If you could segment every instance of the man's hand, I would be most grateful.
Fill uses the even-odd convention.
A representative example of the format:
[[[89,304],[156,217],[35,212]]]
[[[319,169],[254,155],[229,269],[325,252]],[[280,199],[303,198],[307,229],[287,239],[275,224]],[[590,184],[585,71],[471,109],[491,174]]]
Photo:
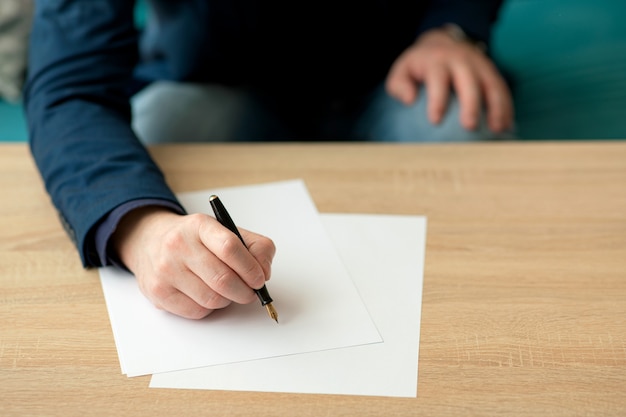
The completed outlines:
[[[513,120],[513,108],[511,96],[507,85],[490,59],[477,47],[468,42],[455,39],[445,29],[433,29],[421,35],[412,46],[408,48],[394,62],[386,80],[387,93],[408,105],[415,101],[419,92],[419,84],[425,84],[428,94],[428,117],[434,125],[441,121],[445,113],[451,86],[455,89],[460,104],[460,123],[465,129],[472,130],[478,126],[482,105],[486,105],[488,125],[492,131],[499,133],[512,128]]]
[[[209,215],[195,214],[182,216],[158,207],[146,207],[133,210],[124,217],[112,237],[112,248],[122,261],[135,275],[142,293],[157,307],[186,318],[198,319],[206,316],[216,309],[224,308],[232,302],[247,304],[257,299],[253,289],[261,288],[270,276],[275,247],[272,241],[265,237],[240,229],[248,249],[241,243],[238,237]]]

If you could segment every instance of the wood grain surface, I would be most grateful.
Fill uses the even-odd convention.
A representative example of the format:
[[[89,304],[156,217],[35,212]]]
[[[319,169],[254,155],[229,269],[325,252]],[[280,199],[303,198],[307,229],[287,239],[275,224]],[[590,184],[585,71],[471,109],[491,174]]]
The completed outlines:
[[[0,415],[5,416],[197,416],[459,416],[482,415],[513,416],[626,416],[626,142],[547,142],[432,145],[334,144],[295,144],[171,145],[150,148],[171,186],[177,192],[299,178],[303,178],[320,212],[412,214],[427,215],[428,223],[417,398],[394,398],[155,389],[148,388],[149,377],[126,378],[121,373],[97,270],[83,270],[74,247],[64,232],[25,144],[0,144],[0,187],[4,193],[0,212]]]

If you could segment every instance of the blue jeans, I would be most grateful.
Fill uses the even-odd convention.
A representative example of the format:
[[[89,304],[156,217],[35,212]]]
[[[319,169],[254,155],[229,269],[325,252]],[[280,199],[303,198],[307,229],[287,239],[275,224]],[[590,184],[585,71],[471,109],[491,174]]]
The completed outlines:
[[[310,103],[293,97],[276,97],[272,95],[221,86],[167,82],[155,82],[132,98],[133,127],[139,138],[146,144],[180,142],[206,142],[312,140],[412,142],[461,142],[513,138],[512,133],[496,135],[488,129],[483,116],[477,129],[470,131],[464,129],[459,122],[459,103],[455,96],[451,95],[445,117],[438,125],[431,124],[426,116],[427,92],[421,89],[418,100],[408,107],[387,95],[382,85],[369,94],[354,99],[350,102],[343,101]]]

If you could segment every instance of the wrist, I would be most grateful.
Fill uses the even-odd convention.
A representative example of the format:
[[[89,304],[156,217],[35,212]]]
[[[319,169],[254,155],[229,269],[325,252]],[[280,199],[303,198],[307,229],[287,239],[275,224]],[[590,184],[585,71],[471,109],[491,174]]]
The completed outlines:
[[[166,207],[158,206],[144,206],[132,210],[121,218],[116,229],[111,236],[109,243],[109,249],[111,254],[115,257],[126,267],[132,270],[139,252],[145,247],[146,239],[146,231],[154,230],[162,221],[171,218],[181,216]]]
[[[444,33],[454,40],[458,42],[462,42],[467,43],[475,47],[483,52],[487,52],[487,47],[485,43],[473,38],[466,33],[461,27],[453,23],[449,23],[444,25],[440,28]]]

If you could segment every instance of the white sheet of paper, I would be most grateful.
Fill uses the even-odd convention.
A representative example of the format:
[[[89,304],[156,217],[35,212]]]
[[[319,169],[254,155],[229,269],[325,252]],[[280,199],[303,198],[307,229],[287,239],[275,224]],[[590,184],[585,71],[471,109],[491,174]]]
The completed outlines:
[[[103,268],[99,271],[123,374],[134,376],[294,354],[381,342],[381,338],[360,296],[325,229],[302,180],[281,182],[180,194],[179,199],[189,212],[212,213],[208,202],[210,194],[217,194],[229,211],[237,226],[270,236],[278,248],[273,264],[272,277],[267,285],[279,315],[280,325],[271,320],[258,301],[248,305],[233,305],[215,312],[202,320],[187,320],[157,309],[142,295],[133,276],[116,268]]]
[[[223,365],[153,375],[150,387],[305,393],[341,394],[403,397],[415,397],[417,390],[417,376],[426,227],[426,218],[416,216],[360,215],[321,214],[322,219],[342,258],[346,264],[384,339],[384,343]]]

